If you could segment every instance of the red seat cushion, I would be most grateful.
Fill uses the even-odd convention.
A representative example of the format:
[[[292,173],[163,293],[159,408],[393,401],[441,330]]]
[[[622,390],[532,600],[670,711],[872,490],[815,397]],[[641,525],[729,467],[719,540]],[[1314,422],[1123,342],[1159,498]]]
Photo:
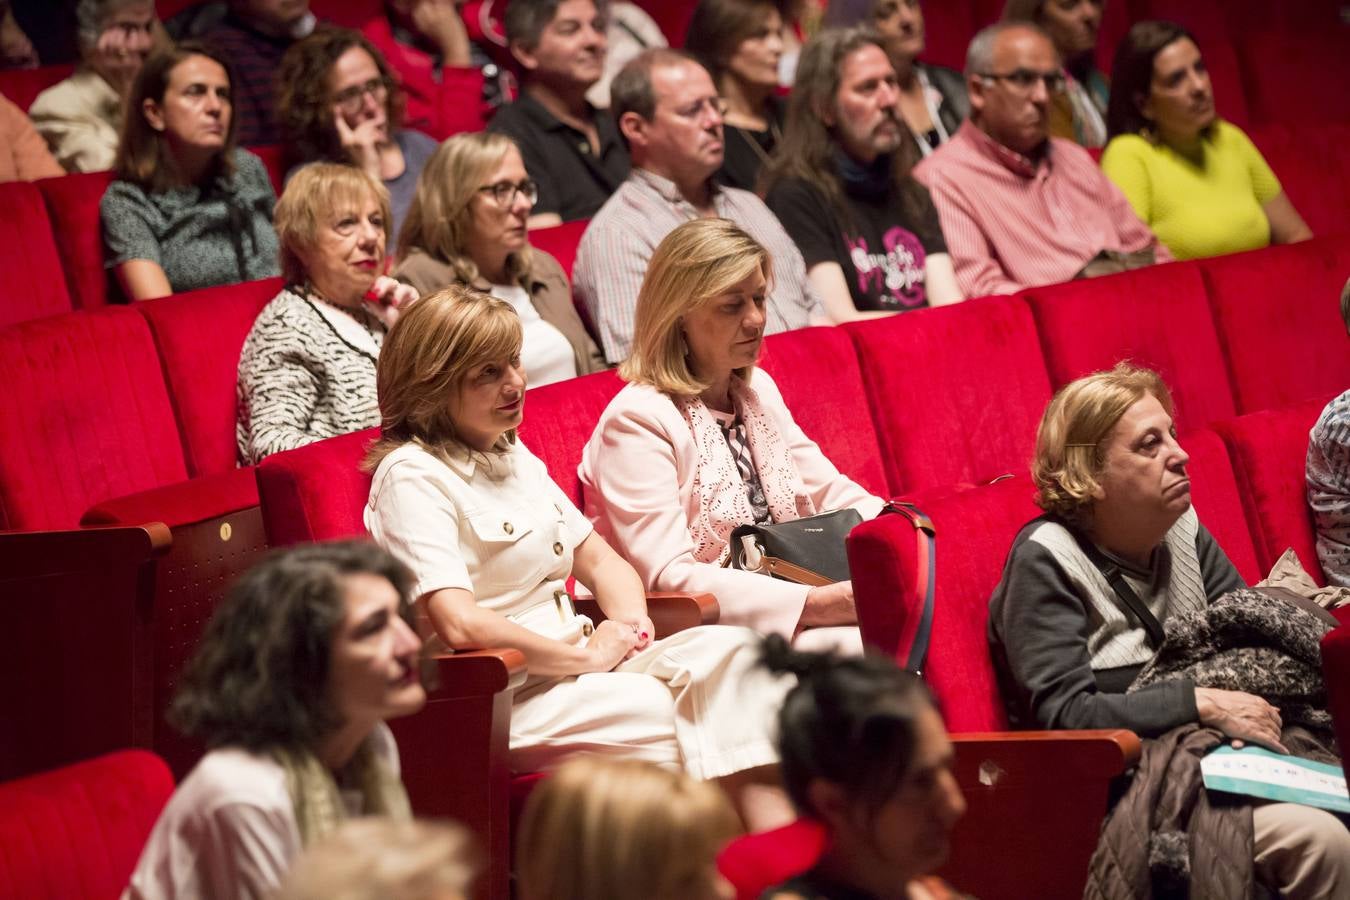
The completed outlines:
[[[1350,143],[1350,123],[1317,122],[1269,124],[1253,129],[1249,135],[1278,178],[1285,193],[1316,236],[1348,231],[1350,227],[1346,212],[1350,207],[1350,158],[1344,151]]]
[[[16,325],[0,332],[0,377],[6,388],[0,396],[0,527],[33,529],[74,528],[84,510],[98,501],[180,481],[188,478],[177,427],[146,320],[129,308],[112,308],[50,317]]]
[[[1290,546],[1296,550],[1304,568],[1320,583],[1325,582],[1315,549],[1315,535],[1311,512],[1306,501],[1305,465],[1309,433],[1329,397],[1287,409],[1256,412],[1214,425],[1228,446],[1261,571],[1268,572],[1280,555]]]
[[[234,285],[213,287],[137,304],[136,309],[146,317],[155,340],[182,437],[190,473],[195,476],[233,471],[238,463],[235,430],[237,410],[236,381],[241,347],[259,312],[281,289],[282,279],[274,278]]]
[[[80,519],[83,526],[116,525],[134,525],[158,521],[174,528],[192,524],[258,506],[257,485],[253,470],[249,468],[233,469],[102,501],[87,510]]]
[[[33,183],[16,181],[0,184],[0,206],[5,212],[0,218],[0,264],[6,272],[6,281],[0,301],[0,326],[69,311],[72,305],[48,216],[40,191]]]
[[[1326,31],[1302,29],[1296,34],[1287,30],[1253,29],[1238,40],[1242,58],[1249,61],[1242,71],[1242,79],[1253,122],[1350,122],[1350,97],[1343,87],[1350,82],[1350,55],[1346,54],[1348,28],[1328,18]]]
[[[369,497],[371,476],[358,468],[367,449],[379,436],[379,428],[371,428],[271,455],[255,468],[258,490],[269,546],[285,546],[304,542],[341,539],[366,535],[362,513]]]
[[[577,506],[584,509],[581,483],[577,471],[583,451],[601,415],[612,399],[623,388],[623,383],[611,369],[529,390],[526,395],[523,420],[518,432],[519,439],[544,462],[550,476]]]
[[[248,151],[259,157],[263,164],[275,193],[279,196],[283,192],[285,172],[284,148],[280,145],[255,145],[247,148]]]
[[[0,895],[30,900],[103,900],[118,896],[128,881],[154,823],[175,788],[166,764],[149,752],[134,750],[115,753],[0,785]]]
[[[717,856],[718,871],[735,887],[737,900],[757,900],[767,889],[805,872],[813,866],[822,854],[828,841],[828,835],[824,826],[813,819],[801,818],[785,826],[765,832],[745,835],[730,842]]]
[[[1338,297],[1350,274],[1350,234],[1207,260],[1202,265],[1216,327],[1225,352],[1240,413],[1288,406],[1345,389],[1350,383],[1350,339],[1339,313]]]
[[[104,265],[101,222],[99,208],[102,197],[113,178],[112,172],[95,172],[44,179],[36,182],[44,197],[54,233],[61,236],[59,249],[69,291],[75,308],[89,309],[105,305],[110,297],[109,277]]]
[[[530,232],[529,237],[531,245],[553,256],[561,265],[569,280],[571,279],[579,242],[590,220],[576,220],[552,227],[537,229]]]
[[[888,480],[894,494],[949,484],[984,482],[1006,473],[1024,471],[1034,443],[1035,431],[1050,394],[1050,385],[1032,318],[1024,303],[1013,297],[975,299],[952,307],[910,312],[898,316],[845,326],[855,345]]]
[[[919,509],[930,517],[936,530],[936,601],[925,677],[942,709],[948,729],[954,733],[1006,730],[1006,714],[988,648],[986,629],[989,599],[999,580],[1010,546],[1021,527],[1041,512],[1032,501],[1034,491],[1029,476],[1021,475],[992,484],[963,490],[941,489],[911,496]],[[886,514],[855,527],[847,542],[860,623],[865,642],[904,662],[922,596],[915,591],[916,545],[913,527],[904,516]]]
[[[794,420],[839,470],[874,494],[885,496],[890,494],[878,441],[867,405],[867,395],[854,346],[846,333],[838,329],[822,327],[796,330],[769,336],[765,342],[760,364],[775,381]]]
[[[925,30],[925,48],[921,56],[925,62],[945,66],[960,71],[964,70],[967,46],[980,24],[974,5],[967,1],[946,0],[942,2],[925,4],[923,9]]]
[[[1051,379],[1056,388],[1093,371],[1108,369],[1123,359],[1158,371],[1172,391],[1179,427],[1186,431],[1235,414],[1232,393],[1197,263],[1177,263],[1135,270],[1122,274],[1030,289],[1023,293],[1032,306]]]

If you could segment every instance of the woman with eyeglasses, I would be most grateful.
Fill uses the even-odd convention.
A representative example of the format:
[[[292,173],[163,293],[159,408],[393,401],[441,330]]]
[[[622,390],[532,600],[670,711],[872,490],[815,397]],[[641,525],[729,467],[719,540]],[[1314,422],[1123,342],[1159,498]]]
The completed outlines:
[[[1198,44],[1187,30],[1171,22],[1147,21],[1133,25],[1114,55],[1113,80],[1117,87],[1107,115],[1111,140],[1101,160],[1102,171],[1120,188],[1136,212],[1178,260],[1214,256],[1309,239],[1313,236],[1260,152],[1241,129],[1217,116],[1209,73]]]
[[[454,284],[469,286],[507,301],[519,313],[523,329],[522,363],[533,387],[605,369],[605,360],[573,307],[569,279],[556,258],[530,246],[526,223],[539,192],[528,174],[514,140],[499,133],[477,132],[457,135],[444,142],[426,163],[399,237],[399,263],[393,275],[426,295]]]
[[[346,163],[360,168],[384,184],[389,193],[392,217],[386,233],[395,235],[414,193],[419,174],[436,147],[435,140],[420,132],[401,128],[404,100],[383,54],[359,32],[338,28],[321,28],[288,49],[278,70],[277,118],[283,132],[290,177],[296,167],[309,162],[322,161]]]

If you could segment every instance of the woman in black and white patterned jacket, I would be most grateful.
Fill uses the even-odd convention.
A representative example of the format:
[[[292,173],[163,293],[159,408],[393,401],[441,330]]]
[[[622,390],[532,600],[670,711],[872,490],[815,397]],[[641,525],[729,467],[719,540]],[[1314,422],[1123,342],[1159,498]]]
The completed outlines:
[[[396,319],[400,306],[418,298],[416,290],[382,274],[385,267],[386,230],[390,215],[388,194],[384,187],[358,168],[319,162],[296,172],[276,207],[274,221],[281,245],[281,265],[288,286],[259,314],[243,346],[238,369],[237,445],[241,462],[254,465],[270,454],[378,424],[380,420],[375,387],[375,365],[385,334]]]

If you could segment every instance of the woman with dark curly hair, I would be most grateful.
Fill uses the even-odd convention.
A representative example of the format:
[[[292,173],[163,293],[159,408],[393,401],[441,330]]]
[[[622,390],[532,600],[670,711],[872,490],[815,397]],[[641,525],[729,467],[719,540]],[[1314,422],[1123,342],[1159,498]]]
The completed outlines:
[[[278,71],[277,119],[283,132],[289,175],[300,165],[317,160],[355,165],[383,183],[389,191],[393,218],[386,232],[394,236],[412,199],[422,167],[437,147],[434,140],[421,132],[402,128],[403,96],[382,53],[359,32],[338,28],[321,28],[288,49]]]
[[[331,832],[348,816],[375,815],[410,819],[408,800],[400,780],[397,748],[384,720],[417,712],[426,701],[419,670],[420,641],[412,627],[411,574],[391,556],[365,541],[309,545],[274,555],[243,576],[211,620],[194,659],[189,663],[169,717],[183,732],[204,739],[210,750],[177,789],[153,830],[123,898],[260,898],[272,894],[300,850]]]

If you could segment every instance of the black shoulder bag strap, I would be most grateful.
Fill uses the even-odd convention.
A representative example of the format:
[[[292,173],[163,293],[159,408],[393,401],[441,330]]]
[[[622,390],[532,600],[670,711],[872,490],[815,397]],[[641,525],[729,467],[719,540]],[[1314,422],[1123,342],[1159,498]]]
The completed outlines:
[[[1075,527],[1067,523],[1061,523],[1075,539],[1079,548],[1108,581],[1117,596],[1142,624],[1149,636],[1149,642],[1155,649],[1163,643],[1165,632],[1161,623],[1140,599],[1127,582],[1119,566],[1107,558],[1097,546]]]
[[[904,667],[907,671],[921,676],[925,664],[931,637],[935,600],[936,555],[935,550],[935,528],[931,520],[911,503],[891,499],[883,509],[883,513],[899,514],[905,517],[915,529],[918,569],[915,575],[914,592],[915,599],[922,597],[921,615],[917,624]]]

